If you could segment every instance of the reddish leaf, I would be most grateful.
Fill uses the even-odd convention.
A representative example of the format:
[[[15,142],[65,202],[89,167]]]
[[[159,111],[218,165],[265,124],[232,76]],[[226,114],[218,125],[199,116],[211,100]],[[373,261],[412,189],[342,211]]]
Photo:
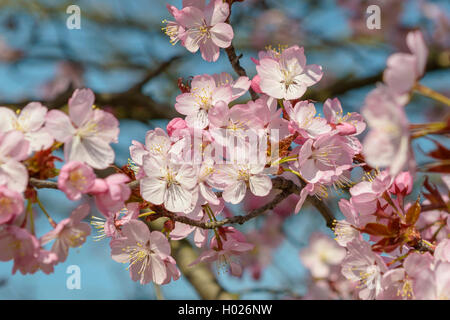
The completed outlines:
[[[405,219],[406,223],[410,225],[414,225],[417,221],[419,217],[421,212],[420,200],[419,196],[418,198],[414,204],[410,207],[406,213]]]
[[[435,144],[437,148],[427,154],[430,157],[437,159],[447,160],[450,159],[450,149],[448,149],[437,141],[432,139],[429,139]]]
[[[375,223],[369,223],[365,225],[365,226],[361,231],[369,234],[377,236],[391,237],[395,234],[391,231],[390,231],[386,225]]]
[[[372,245],[372,250],[376,252],[384,252],[388,253],[394,251],[399,245],[403,244],[398,239],[390,238],[384,238]]]
[[[429,200],[432,205],[438,205],[442,207],[446,207],[446,203],[443,199],[437,187],[429,183],[428,178],[426,175],[425,180],[423,185],[427,192],[429,193],[423,192],[423,196]]]

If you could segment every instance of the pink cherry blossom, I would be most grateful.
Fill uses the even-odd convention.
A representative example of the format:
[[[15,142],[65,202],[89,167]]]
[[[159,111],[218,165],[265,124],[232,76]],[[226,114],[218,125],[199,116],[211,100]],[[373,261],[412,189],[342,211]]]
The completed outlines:
[[[167,210],[174,212],[184,212],[190,208],[193,197],[193,190],[197,184],[197,177],[195,169],[190,165],[177,163],[170,160],[157,157],[148,156],[144,157],[143,166],[146,176],[140,183],[140,189],[142,197],[146,200],[157,205],[164,204]]]
[[[144,156],[149,155],[165,158],[168,156],[172,143],[169,137],[165,131],[160,128],[156,128],[155,130],[149,130],[146,134],[145,141],[145,145],[135,140],[132,141],[132,145],[129,149],[131,158],[139,169],[136,177],[140,178],[146,175],[142,169]]]
[[[331,131],[331,127],[324,118],[316,117],[316,110],[314,104],[310,103],[307,101],[301,101],[297,103],[292,108],[292,104],[287,100],[284,104],[285,109],[290,118],[289,126],[292,132],[297,132],[304,138],[315,138],[322,134],[326,133]]]
[[[217,171],[214,174],[213,178],[218,185],[222,185],[221,189],[223,190],[222,196],[225,201],[234,204],[240,203],[244,199],[248,187],[254,195],[262,197],[267,195],[272,188],[272,182],[270,178],[267,174],[263,173],[265,164],[261,163],[251,163],[251,161],[243,161],[242,164],[237,163],[225,164],[216,166]]]
[[[209,118],[210,126],[209,131],[214,141],[218,146],[225,147],[228,152],[225,157],[229,159],[234,156],[235,146],[242,149],[247,150],[252,146],[258,146],[258,141],[264,137],[266,131],[265,127],[264,110],[267,106],[260,107],[252,102],[245,104],[234,105],[231,109],[223,102],[219,102],[209,113]],[[267,145],[264,139],[264,143],[264,147]],[[244,151],[239,149],[239,152]]]
[[[211,157],[207,157],[203,159],[201,166],[198,166],[198,182],[199,192],[202,198],[208,202],[213,205],[219,205],[220,201],[215,194],[212,189],[212,185],[214,185],[213,176],[214,171],[215,173],[214,161]]]
[[[383,273],[387,271],[387,268],[381,257],[372,251],[370,246],[367,242],[357,239],[347,244],[348,253],[342,263],[342,273],[347,279],[360,282],[361,289],[359,293],[359,297],[364,300],[371,300],[376,298],[382,291],[381,281]]]
[[[242,76],[235,80],[233,79],[231,75],[225,72],[218,74],[213,74],[212,76],[214,79],[217,87],[228,85],[230,85],[232,90],[232,95],[231,100],[235,100],[244,95],[250,88],[251,82],[247,76]]]
[[[400,194],[404,196],[409,194],[412,192],[413,184],[413,178],[410,172],[406,171],[399,173],[395,178],[389,190],[389,192],[394,193],[392,194],[400,195]]]
[[[414,290],[416,298],[422,300],[446,300],[450,299],[450,263],[442,261],[438,261],[433,269],[424,269],[416,280],[414,286]]]
[[[440,241],[436,247],[434,255],[435,259],[446,262],[449,262],[450,264],[450,239],[444,239]]]
[[[342,107],[340,102],[337,97],[333,99],[327,99],[324,104],[323,109],[325,117],[329,124],[333,127],[335,127],[338,132],[343,135],[357,135],[361,133],[365,130],[366,126],[365,122],[360,114],[354,112],[345,114],[344,116]]]
[[[5,107],[0,107],[0,132],[6,132],[12,130],[21,131],[24,135],[25,140],[29,142],[30,152],[37,151],[51,147],[54,141],[53,137],[49,134],[44,126],[45,124],[45,119],[48,109],[37,102],[31,102],[22,109],[18,115],[11,110]]]
[[[315,183],[332,175],[340,175],[346,170],[351,169],[353,161],[353,156],[360,152],[358,150],[354,150],[351,145],[348,144],[346,139],[339,135],[331,133],[322,135],[315,140],[309,139],[304,143],[299,152],[298,161],[295,165],[298,166],[298,171],[307,182]]]
[[[233,90],[230,84],[222,84],[218,86],[214,78],[209,75],[205,74],[203,75],[195,76],[191,83],[191,91],[177,96],[176,100],[175,109],[180,113],[187,116],[185,119],[188,126],[195,128],[202,129],[208,126],[209,122],[208,117],[208,112],[215,107],[217,103],[221,101],[228,105],[233,99]]]
[[[180,40],[184,46],[184,40],[186,36],[185,29],[181,24],[176,21],[171,21],[163,20],[163,23],[166,23],[166,26],[161,29],[170,37],[170,42],[173,46],[174,45],[179,42]],[[176,19],[180,16],[181,12],[180,10],[179,10],[175,7],[171,5],[167,4],[167,8],[170,14]]]
[[[335,266],[340,264],[346,255],[346,250],[326,235],[321,233],[316,232],[311,235],[309,242],[309,246],[300,252],[300,258],[302,262],[309,270],[314,278],[327,278],[330,274],[332,266]]]
[[[242,268],[239,262],[235,258],[235,257],[243,254],[253,249],[254,245],[247,242],[244,235],[233,227],[224,227],[222,234],[225,234],[225,238],[221,238],[219,242],[215,235],[211,240],[210,245],[210,249],[203,252],[195,261],[190,264],[191,266],[202,262],[217,262],[219,267],[229,266],[232,275],[239,276],[242,274]]]
[[[229,4],[220,0],[212,0],[205,7],[205,1],[183,1],[183,10],[177,10],[170,5],[169,10],[177,22],[171,22],[168,30],[172,43],[178,39],[182,39],[182,44],[191,52],[196,52],[200,49],[203,59],[210,62],[218,60],[220,53],[220,48],[226,48],[230,46],[234,34],[231,26],[225,22],[229,15]]]
[[[23,213],[24,209],[24,200],[22,195],[16,191],[10,190],[4,186],[0,186],[0,225],[5,223],[9,223],[13,222],[15,218]]]
[[[416,81],[422,77],[425,71],[425,68],[428,56],[428,51],[422,33],[418,31],[408,33],[406,40],[408,47],[413,54],[397,53],[390,56],[387,61],[387,68],[383,75],[384,82],[394,91],[401,94],[411,91]]]
[[[378,295],[377,299],[382,300],[406,300],[414,298],[413,286],[413,282],[408,276],[404,268],[398,268],[387,271],[382,278],[382,283],[383,291]]]
[[[123,225],[134,219],[137,219],[140,213],[139,204],[140,203],[135,202],[129,203],[122,209],[118,211],[114,214],[109,215],[103,223],[99,221],[102,218],[97,218],[97,221],[92,223],[99,229],[103,228],[103,232],[100,231],[100,236],[97,238],[109,237],[113,239],[118,238],[122,236],[121,229]]]
[[[361,237],[360,232],[354,227],[361,227],[359,214],[356,211],[351,202],[345,199],[341,199],[338,204],[341,211],[345,218],[344,220],[338,220],[335,225],[333,230],[336,235],[336,240],[338,244],[345,247],[350,242],[353,240]]]
[[[176,260],[171,256],[169,256],[164,259],[164,263],[166,268],[167,275],[166,279],[160,284],[168,284],[171,280],[175,281],[177,280],[181,277],[181,273],[179,269],[178,269],[176,265]]]
[[[261,59],[256,67],[260,79],[259,84],[261,91],[270,96],[279,99],[291,100],[300,98],[306,91],[308,87],[317,83],[323,77],[322,68],[317,65],[306,65],[306,58],[304,54],[304,49],[297,46],[293,46],[281,52],[280,56],[278,60],[268,57]]]
[[[96,177],[94,172],[92,168],[85,164],[81,162],[77,161],[72,161],[62,166],[58,179],[58,188],[63,191],[70,200],[74,201],[80,199],[82,195],[88,193],[94,184]]]
[[[157,284],[162,284],[166,282],[169,274],[173,272],[170,265],[174,263],[170,258],[170,245],[166,237],[159,231],[150,231],[146,224],[138,220],[132,220],[123,225],[121,232],[123,236],[110,242],[112,260],[122,263],[129,263],[128,268],[130,272],[131,280],[138,281],[142,284],[153,282]]]
[[[47,130],[56,140],[64,143],[64,153],[66,161],[81,161],[96,169],[104,169],[114,162],[115,155],[110,143],[118,143],[119,121],[111,114],[101,110],[92,108],[94,103],[95,97],[93,92],[89,89],[76,89],[69,101],[69,116],[58,110],[52,110],[47,114],[46,121],[46,126]]]
[[[43,246],[53,240],[55,240],[52,246],[51,251],[57,254],[59,262],[64,262],[68,255],[68,251],[70,247],[74,248],[79,247],[86,241],[86,237],[90,235],[91,229],[88,223],[82,222],[83,219],[89,214],[90,208],[88,204],[82,204],[71,213],[70,217],[63,220],[57,224],[55,228],[41,237],[40,241]]]
[[[167,125],[167,132],[170,137],[171,137],[181,130],[188,128],[188,127],[185,120],[181,118],[175,117],[177,118],[173,118]]]
[[[7,188],[14,191],[21,192],[25,191],[28,181],[28,172],[25,166],[20,162],[26,159],[29,154],[29,143],[21,132],[17,131],[10,131],[5,133],[0,133],[0,185],[6,185]]]
[[[251,88],[257,93],[263,93],[260,86],[260,80],[261,80],[259,75],[258,74],[254,76],[251,81]]]
[[[90,194],[94,195],[96,205],[99,211],[107,217],[108,216],[115,213],[121,209],[125,206],[125,201],[127,201],[131,194],[131,191],[128,185],[126,185],[130,180],[130,178],[123,174],[113,174],[104,179],[96,179],[93,185],[89,191]]]
[[[26,260],[20,259],[16,260],[14,264],[12,273],[14,274],[18,270],[23,274],[33,274],[41,269],[45,274],[50,274],[54,272],[54,266],[59,262],[57,254],[53,252],[40,248],[37,254],[34,255],[32,259],[24,259]]]
[[[392,179],[387,171],[382,171],[374,178],[369,181],[362,181],[355,185],[349,190],[351,195],[350,201],[352,205],[358,213],[362,216],[366,216],[372,214],[376,211],[378,201],[385,203],[382,197],[383,193],[388,190],[392,183]]]
[[[39,251],[39,242],[35,236],[30,233],[27,229],[21,228],[14,225],[8,225],[0,229],[0,261],[8,261],[14,259],[14,270],[33,262],[38,257]]]
[[[410,149],[409,132],[409,124],[403,107],[406,104],[408,97],[404,95],[400,96],[384,85],[380,85],[370,93],[366,98],[362,113],[366,120],[370,129],[363,143],[363,153],[368,164],[373,167],[389,167],[390,174],[394,176],[402,170],[407,164],[413,168],[414,159]]]

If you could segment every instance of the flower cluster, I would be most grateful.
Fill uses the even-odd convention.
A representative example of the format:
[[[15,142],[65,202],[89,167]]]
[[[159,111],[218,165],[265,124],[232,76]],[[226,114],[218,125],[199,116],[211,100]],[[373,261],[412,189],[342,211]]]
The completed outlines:
[[[347,248],[347,254],[342,263],[342,273],[347,279],[360,282],[358,296],[363,299],[441,299],[449,296],[449,283],[445,276],[450,270],[449,258],[448,223],[445,211],[428,209],[426,204],[445,201],[438,191],[428,184],[424,185],[432,192],[423,194],[429,199],[420,204],[420,199],[412,202],[404,200],[412,191],[413,179],[409,172],[402,172],[393,179],[386,170],[359,183],[350,189],[351,199],[340,199],[339,206],[346,219],[337,222],[335,228],[338,243]]]
[[[83,221],[91,211],[90,197],[101,216],[93,216],[91,223],[98,231],[97,239],[109,238],[112,260],[127,264],[132,281],[162,285],[181,277],[170,243],[192,236],[194,245],[200,250],[199,256],[188,264],[214,263],[239,278],[248,269],[256,280],[271,262],[271,252],[283,242],[282,225],[285,218],[300,211],[309,196],[317,205],[336,235],[336,241],[319,233],[312,234],[310,246],[301,251],[300,258],[313,276],[306,299],[326,298],[397,299],[437,299],[450,297],[450,228],[448,196],[427,180],[423,183],[425,200],[412,196],[416,167],[410,142],[413,137],[404,108],[413,90],[424,90],[418,82],[424,74],[428,52],[421,32],[408,33],[407,42],[411,54],[396,53],[389,57],[382,84],[369,93],[361,113],[345,111],[338,98],[327,98],[322,105],[305,98],[306,91],[323,79],[322,66],[306,63],[304,48],[297,46],[268,48],[253,58],[256,74],[253,78],[243,75],[235,79],[229,73],[195,75],[188,83],[179,83],[180,91],[173,108],[183,116],[172,119],[166,127],[148,130],[143,142],[132,140],[129,163],[121,168],[114,165],[115,153],[111,145],[118,142],[119,122],[114,115],[94,106],[95,94],[89,89],[77,89],[68,101],[68,113],[33,102],[16,112],[0,106],[0,261],[14,260],[13,273],[53,272],[54,266],[68,258],[69,248],[80,247],[91,233],[91,226]],[[169,5],[168,10],[175,20],[169,21],[164,29],[173,43],[179,42],[191,52],[200,51],[206,61],[217,61],[221,48],[234,51],[231,42],[234,35],[229,20],[231,1],[184,0],[182,10]],[[39,198],[39,188],[58,188],[70,201],[81,201],[68,217],[56,223]],[[335,221],[322,201],[328,197],[332,188],[339,197],[348,192],[349,199],[341,198],[338,204],[344,219]],[[231,225],[243,223],[271,210],[263,226],[246,234]],[[52,229],[38,237],[33,220],[41,212],[46,216]],[[438,149],[430,156],[442,160],[440,168],[448,168],[448,150],[437,143]],[[427,126],[418,126],[418,136],[440,131]],[[234,215],[231,209],[234,205],[249,212],[245,215]],[[367,127],[371,128],[363,143],[358,139]],[[64,160],[52,154],[62,148]],[[56,169],[55,160],[64,162],[60,169]],[[449,176],[442,176],[448,190]]]

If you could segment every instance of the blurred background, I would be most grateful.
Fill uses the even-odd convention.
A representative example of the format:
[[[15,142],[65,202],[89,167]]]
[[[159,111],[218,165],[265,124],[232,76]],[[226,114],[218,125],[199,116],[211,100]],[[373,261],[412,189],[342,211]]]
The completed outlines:
[[[192,54],[178,44],[173,47],[164,33],[162,20],[172,18],[166,8],[166,2],[181,9],[181,0],[138,0],[130,1],[110,0],[70,1],[0,0],[0,105],[19,109],[31,101],[40,101],[49,108],[66,108],[67,101],[75,88],[89,87],[96,93],[96,105],[116,115],[120,120],[120,135],[116,150],[116,166],[127,164],[131,139],[143,142],[146,131],[158,126],[164,127],[170,119],[178,115],[173,106],[180,91],[177,84],[179,78],[187,79],[198,74],[227,72],[236,77],[224,51],[216,63],[208,63],[201,58],[200,53]],[[320,83],[310,88],[304,98],[315,100],[318,108],[328,98],[339,97],[345,112],[359,111],[366,95],[381,80],[387,57],[394,52],[408,52],[405,42],[407,31],[419,28],[423,31],[430,53],[426,76],[421,83],[450,96],[450,5],[449,1],[405,0],[244,0],[233,5],[231,21],[235,35],[233,43],[238,55],[242,54],[241,63],[251,78],[257,73],[251,59],[267,46],[296,45],[305,47],[307,62],[322,65],[325,74]],[[321,217],[313,207],[306,205],[299,215],[291,215],[297,199],[293,196],[283,202],[278,209],[251,221],[241,228],[257,246],[251,257],[243,261],[246,267],[242,278],[231,277],[227,272],[211,267],[210,273],[225,291],[239,294],[241,299],[300,298],[307,292],[310,278],[299,257],[300,250],[307,246],[311,233],[319,231],[332,236]],[[55,266],[55,274],[11,275],[12,262],[0,263],[0,299],[156,299],[155,290],[151,284],[145,286],[132,282],[124,266],[111,260],[108,240],[94,241],[91,236],[81,248],[72,249],[66,262]],[[447,110],[427,98],[414,96],[407,109],[409,121],[419,123],[442,120]],[[39,195],[47,209],[57,221],[63,219],[76,207],[60,191],[40,190]],[[186,276],[161,288],[165,299],[198,299],[202,297]],[[366,9],[372,3],[381,7],[381,30],[369,30],[366,26]],[[68,290],[66,268],[71,265],[79,265],[81,270],[81,290]],[[81,29],[68,30],[66,9],[74,3],[81,8]],[[424,154],[435,146],[428,139],[419,139],[414,142],[419,167],[430,161]],[[38,210],[37,227],[38,237],[50,230],[50,225]],[[230,208],[230,212],[238,213],[260,205],[259,201],[249,201],[242,206]],[[338,218],[336,194],[325,200]],[[251,97],[247,93],[237,103],[244,103]],[[438,176],[430,175],[431,181],[439,183]],[[265,232],[266,239],[261,239],[261,232]]]

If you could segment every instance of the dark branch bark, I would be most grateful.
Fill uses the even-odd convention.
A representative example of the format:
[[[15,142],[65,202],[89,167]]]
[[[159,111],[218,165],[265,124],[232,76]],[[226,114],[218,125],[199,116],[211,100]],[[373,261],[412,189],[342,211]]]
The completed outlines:
[[[201,263],[190,267],[190,264],[197,259],[198,255],[187,240],[182,240],[178,241],[171,241],[172,254],[181,272],[192,285],[202,299],[211,300],[225,300],[238,299],[240,295],[227,292],[218,282],[215,276],[205,263]]]
[[[242,55],[237,56],[235,49],[232,43],[231,44],[228,48],[225,49],[229,60],[235,72],[240,76],[246,76],[248,77],[246,70],[242,67],[240,63],[240,59]],[[249,92],[253,101],[259,98],[258,94],[251,88],[249,88]],[[226,21],[228,23],[231,25],[230,21],[232,5],[235,1],[229,1],[229,15]]]

